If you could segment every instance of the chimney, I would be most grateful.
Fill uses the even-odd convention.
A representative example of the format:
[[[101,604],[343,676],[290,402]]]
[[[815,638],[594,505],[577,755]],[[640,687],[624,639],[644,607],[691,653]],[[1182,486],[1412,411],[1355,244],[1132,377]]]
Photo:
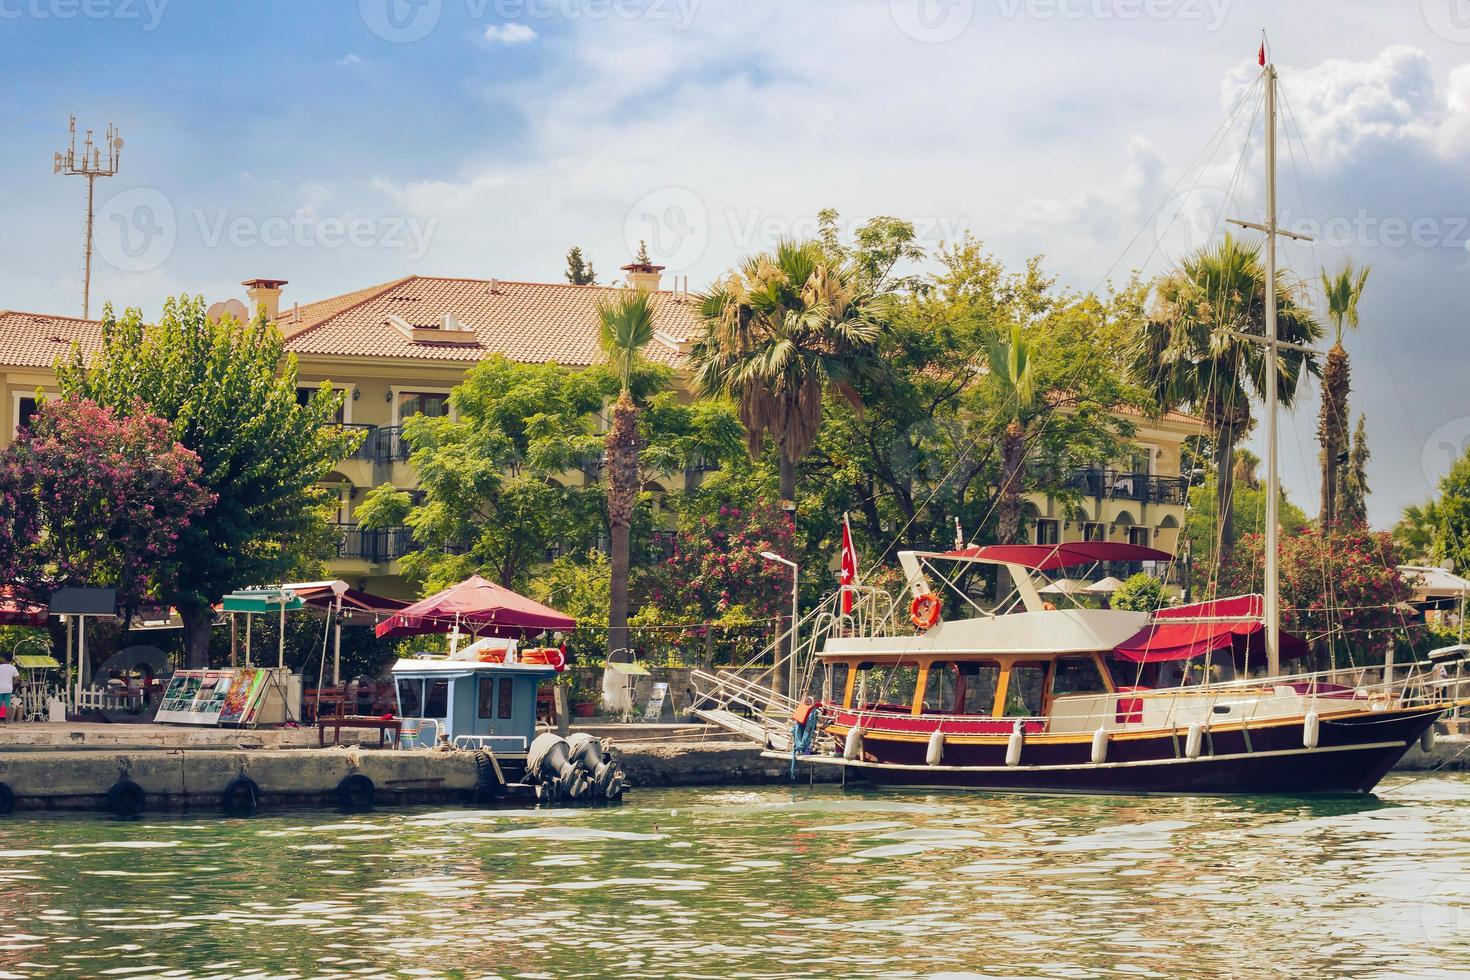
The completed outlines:
[[[252,279],[241,283],[246,289],[252,319],[263,307],[268,320],[273,321],[278,320],[280,299],[282,287],[289,283],[284,280],[262,279]]]
[[[626,273],[629,286],[635,289],[657,291],[661,286],[661,273],[666,267],[653,264],[650,259],[645,242],[640,242],[639,253],[633,262],[620,268]]]

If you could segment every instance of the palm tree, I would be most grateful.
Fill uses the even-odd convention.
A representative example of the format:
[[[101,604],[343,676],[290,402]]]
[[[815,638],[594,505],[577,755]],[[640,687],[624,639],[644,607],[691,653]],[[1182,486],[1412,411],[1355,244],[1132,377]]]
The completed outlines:
[[[644,290],[628,290],[613,301],[599,303],[600,341],[620,386],[620,394],[612,409],[610,425],[605,437],[604,459],[607,476],[607,503],[610,532],[610,554],[609,653],[627,647],[631,524],[641,488],[637,418],[638,410],[632,396],[632,376],[640,351],[653,338],[653,294]]]
[[[830,388],[857,404],[856,382],[877,370],[876,345],[880,329],[874,318],[871,299],[862,292],[850,270],[833,264],[815,242],[781,241],[772,252],[750,256],[700,299],[699,311],[705,330],[692,347],[693,389],[704,396],[725,395],[735,400],[752,457],[761,453],[768,435],[779,448],[780,494],[788,509],[795,506],[798,465],[814,444],[822,422],[824,395]]]
[[[1349,358],[1341,343],[1345,329],[1356,329],[1359,325],[1358,304],[1370,270],[1366,265],[1356,270],[1349,261],[1335,277],[1322,269],[1321,280],[1329,318],[1334,330],[1334,343],[1327,355],[1322,375],[1322,403],[1319,416],[1318,434],[1322,447],[1322,472],[1320,525],[1325,529],[1333,524],[1339,489],[1339,473],[1348,452],[1347,400],[1350,389],[1350,373]]]
[[[1036,392],[1033,380],[1033,364],[1029,345],[1023,337],[1020,324],[1012,325],[1008,340],[995,340],[988,347],[990,374],[1000,388],[1007,412],[1011,416],[1003,436],[1002,471],[998,496],[998,539],[1000,543],[1016,543],[1020,529],[1026,429],[1023,420],[1036,403]]]
[[[1217,245],[1204,247],[1186,258],[1177,270],[1162,277],[1155,285],[1156,308],[1143,327],[1134,362],[1135,376],[1167,407],[1186,405],[1202,416],[1213,440],[1217,478],[1218,554],[1223,554],[1234,542],[1230,502],[1233,489],[1233,453],[1237,440],[1251,427],[1250,392],[1263,393],[1268,362],[1263,344],[1237,335],[1265,336],[1265,274],[1260,258],[1260,245],[1243,243],[1228,235]],[[1278,340],[1301,346],[1319,338],[1322,330],[1311,311],[1296,301],[1301,289],[1279,272],[1276,283]],[[1282,347],[1276,362],[1280,403],[1291,405],[1302,370],[1315,371],[1315,360],[1304,352]]]

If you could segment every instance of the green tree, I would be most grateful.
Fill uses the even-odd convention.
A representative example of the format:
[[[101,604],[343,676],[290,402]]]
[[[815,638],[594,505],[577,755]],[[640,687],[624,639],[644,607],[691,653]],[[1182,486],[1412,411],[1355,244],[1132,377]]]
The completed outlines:
[[[596,285],[596,273],[591,262],[585,261],[580,246],[573,246],[566,255],[567,267],[565,275],[568,282],[573,285]]]
[[[559,556],[539,571],[529,584],[527,595],[577,619],[579,628],[566,639],[568,656],[577,664],[589,665],[598,661],[606,651],[599,627],[606,620],[611,599],[611,565],[607,555],[594,548],[584,552]]]
[[[773,252],[750,256],[700,298],[699,311],[705,327],[691,353],[694,389],[705,396],[724,395],[735,401],[753,456],[759,455],[768,435],[779,449],[780,494],[784,501],[796,501],[798,465],[815,443],[823,418],[824,395],[833,389],[855,405],[859,399],[856,383],[876,373],[875,346],[881,332],[869,300],[847,268],[833,264],[817,242],[781,241]]]
[[[1335,522],[1345,527],[1366,527],[1368,523],[1366,501],[1369,492],[1366,470],[1371,454],[1367,446],[1365,416],[1360,415],[1352,440],[1346,468],[1338,485],[1335,512]]]
[[[1321,274],[1321,282],[1327,307],[1328,318],[1333,328],[1334,342],[1326,357],[1322,375],[1322,402],[1319,413],[1318,434],[1322,449],[1321,512],[1319,522],[1324,528],[1333,523],[1339,492],[1339,471],[1348,460],[1348,396],[1351,390],[1349,359],[1342,342],[1345,329],[1357,329],[1359,325],[1358,306],[1370,269],[1366,266],[1356,269],[1349,261],[1339,273],[1331,275],[1324,269]]]
[[[360,443],[361,433],[332,424],[342,396],[325,385],[303,405],[298,399],[296,357],[285,352],[282,336],[263,316],[246,325],[227,317],[211,323],[201,297],[168,299],[157,325],[147,325],[136,308],[117,318],[110,307],[104,312],[102,347],[88,362],[78,348],[57,366],[58,385],[64,396],[86,398],[126,415],[137,407],[168,420],[175,439],[199,457],[202,486],[217,498],[213,506],[180,530],[175,559],[185,571],[160,598],[179,608],[183,620],[188,663],[207,666],[213,603],[235,587],[286,580],[293,572],[319,564],[331,534],[326,519],[327,495],[317,484]]]
[[[1193,567],[1196,587],[1204,594],[1212,593],[1217,570],[1214,562],[1199,560],[1213,556],[1219,522],[1216,509],[1219,503],[1213,471],[1201,483],[1190,488],[1189,507],[1185,532],[1195,561]],[[1231,521],[1238,534],[1264,534],[1265,491],[1258,480],[1236,480],[1231,498]],[[1278,506],[1279,524],[1283,537],[1295,535],[1308,525],[1309,519],[1305,512],[1288,498],[1286,491],[1281,489]],[[1236,472],[1240,473],[1240,458],[1238,454]]]
[[[1012,324],[1008,340],[992,342],[988,350],[991,376],[1012,416],[1004,429],[999,500],[998,538],[1001,544],[1018,542],[1021,519],[1023,482],[1022,475],[1025,457],[1026,433],[1023,418],[1034,406],[1037,397],[1029,346],[1023,336],[1020,324]]]
[[[1162,582],[1146,573],[1141,572],[1129,577],[1113,594],[1110,604],[1113,609],[1147,612],[1152,612],[1163,606],[1164,590]]]
[[[642,485],[639,463],[638,407],[632,396],[633,374],[642,350],[652,339],[654,300],[651,292],[630,289],[614,300],[598,303],[599,339],[619,388],[604,443],[604,464],[607,480],[607,509],[610,533],[611,580],[610,589],[608,654],[627,647],[627,621],[629,605],[630,548],[631,528]]]
[[[1220,244],[1203,248],[1184,259],[1178,269],[1155,282],[1156,305],[1139,336],[1133,366],[1135,378],[1153,392],[1162,407],[1187,406],[1204,418],[1214,443],[1217,480],[1217,512],[1221,519],[1212,556],[1228,552],[1235,535],[1232,522],[1233,454],[1237,440],[1251,428],[1250,392],[1264,392],[1269,361],[1263,344],[1239,335],[1264,337],[1266,285],[1259,244],[1245,244],[1227,234]],[[1309,309],[1297,302],[1300,287],[1279,271],[1276,284],[1279,340],[1303,346],[1321,336],[1321,328]],[[1291,405],[1303,370],[1315,371],[1314,359],[1300,351],[1283,347],[1276,363],[1280,403]]]

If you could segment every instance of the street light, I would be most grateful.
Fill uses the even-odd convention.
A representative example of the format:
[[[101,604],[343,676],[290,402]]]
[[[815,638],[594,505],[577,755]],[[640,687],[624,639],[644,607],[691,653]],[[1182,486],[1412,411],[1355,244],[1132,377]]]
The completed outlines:
[[[792,570],[793,577],[792,590],[792,619],[790,633],[788,661],[788,693],[793,701],[797,700],[796,683],[796,663],[799,614],[799,565],[773,552],[767,551],[761,553],[761,558],[787,566]]]

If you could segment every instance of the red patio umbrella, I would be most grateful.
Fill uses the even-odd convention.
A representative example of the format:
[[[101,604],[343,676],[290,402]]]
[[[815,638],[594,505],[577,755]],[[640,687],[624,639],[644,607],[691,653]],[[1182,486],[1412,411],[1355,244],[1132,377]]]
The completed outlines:
[[[477,575],[463,582],[404,608],[377,625],[376,634],[381,638],[452,632],[457,628],[477,636],[521,636],[546,630],[570,630],[576,627],[575,619]]]

